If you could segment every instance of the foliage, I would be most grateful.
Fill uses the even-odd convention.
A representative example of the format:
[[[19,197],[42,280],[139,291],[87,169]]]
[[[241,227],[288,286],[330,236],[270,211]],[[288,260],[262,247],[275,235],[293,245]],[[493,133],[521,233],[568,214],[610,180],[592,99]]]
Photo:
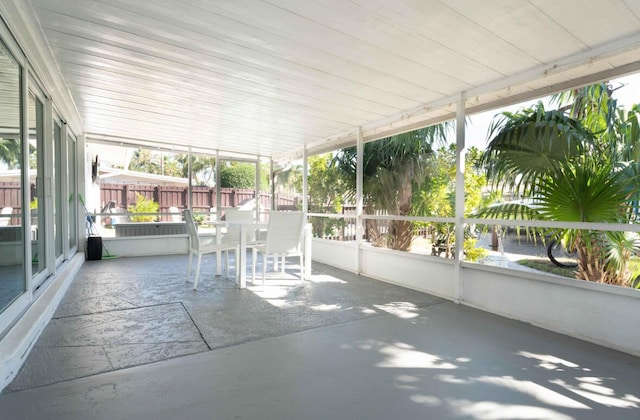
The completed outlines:
[[[327,154],[310,156],[308,159],[308,167],[309,173],[308,177],[309,211],[317,213],[338,213],[342,212],[344,187],[344,183],[341,172],[332,165],[332,154]],[[318,237],[329,236],[334,235],[337,229],[339,229],[345,224],[344,220],[321,218],[312,218],[313,234]]]
[[[150,199],[139,193],[136,193],[136,201],[134,205],[129,206],[128,211],[133,214],[138,213],[157,213],[159,210],[159,204],[152,199]],[[134,222],[152,222],[156,220],[157,216],[155,215],[143,215],[139,216],[131,216],[131,220]]]
[[[21,145],[21,141],[18,139],[9,139],[0,137],[0,162],[4,163],[9,171],[10,170],[20,169],[22,152]]]
[[[429,170],[430,157],[434,154],[434,146],[443,145],[446,141],[446,135],[450,127],[450,124],[440,124],[412,131],[365,144],[363,154],[363,199],[366,213],[371,214],[378,212],[403,216],[411,214],[414,191],[420,187]],[[400,250],[408,250],[411,244],[413,228],[411,221],[393,220],[387,223],[387,233],[383,233],[379,224],[374,220],[366,220],[366,233],[373,244]],[[342,149],[334,158],[334,164],[341,172],[348,197],[354,198],[356,189],[356,147]]]
[[[465,255],[465,260],[469,261],[474,262],[486,257],[488,255],[488,251],[481,247],[477,247],[477,238],[466,238],[464,241],[463,248]]]
[[[220,182],[222,188],[230,188],[251,189],[255,188],[255,164],[242,162],[228,162],[220,168]],[[267,190],[269,185],[268,176],[268,171],[263,171],[261,167],[260,190]]]
[[[274,189],[277,194],[298,195],[302,194],[302,166],[299,164],[290,164],[285,167],[278,167],[274,168]],[[309,160],[313,158],[310,156]]]
[[[546,111],[541,103],[515,114],[505,113],[496,119],[490,131],[492,139],[483,158],[489,177],[497,187],[509,189],[530,198],[529,202],[497,204],[483,209],[480,216],[565,221],[621,223],[635,222],[640,196],[640,164],[636,159],[640,142],[637,105],[629,111],[618,109],[606,83],[576,90],[557,97],[559,110]],[[578,278],[598,282],[627,285],[631,280],[628,262],[631,256],[639,250],[640,242],[635,234],[593,231],[582,229],[558,229],[546,232],[548,237],[560,237],[564,246],[577,249],[579,254]],[[573,100],[570,104],[562,106],[567,99]]]

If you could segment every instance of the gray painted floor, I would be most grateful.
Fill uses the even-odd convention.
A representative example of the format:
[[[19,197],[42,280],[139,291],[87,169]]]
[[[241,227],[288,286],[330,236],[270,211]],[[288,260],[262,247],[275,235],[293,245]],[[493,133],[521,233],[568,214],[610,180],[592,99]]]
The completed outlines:
[[[312,280],[302,286],[291,276],[273,273],[266,287],[237,290],[228,280],[213,279],[213,265],[205,265],[200,290],[194,293],[183,281],[186,256],[107,260],[85,264],[18,376],[0,398],[0,418],[23,419],[238,419],[403,419],[434,418],[501,419],[640,418],[640,359],[465,307],[430,296],[315,264]]]

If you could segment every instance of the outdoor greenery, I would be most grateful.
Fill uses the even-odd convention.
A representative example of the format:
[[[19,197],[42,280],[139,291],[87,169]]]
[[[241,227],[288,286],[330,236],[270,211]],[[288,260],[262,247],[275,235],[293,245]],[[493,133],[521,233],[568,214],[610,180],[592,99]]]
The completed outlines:
[[[451,127],[450,123],[446,123],[427,127],[364,144],[363,167],[363,203],[366,214],[382,213],[404,216],[412,214],[413,195],[429,174],[436,148],[444,145]],[[409,250],[413,237],[413,225],[411,221],[399,220],[384,221],[386,229],[382,229],[378,220],[367,220],[365,224],[367,237],[376,246],[382,246],[398,250]],[[356,189],[356,147],[341,149],[334,157],[333,163],[341,173],[347,199],[354,200]]]
[[[238,162],[224,162],[226,163],[220,167],[220,178],[221,188],[255,189],[256,180],[256,167],[254,163]],[[260,167],[260,189],[264,191],[268,189],[269,181],[268,176],[269,172],[267,168]]]
[[[623,223],[635,223],[639,209],[640,191],[640,128],[638,124],[639,107],[635,105],[628,111],[618,107],[609,85],[600,84],[575,90],[555,97],[556,109],[548,110],[540,103],[516,113],[504,113],[496,119],[490,130],[491,141],[482,160],[487,170],[487,175],[495,187],[516,192],[531,201],[490,206],[480,212],[480,216],[561,221]],[[579,252],[579,262],[576,277],[584,280],[628,286],[636,275],[629,265],[630,258],[640,250],[640,240],[636,234],[627,232],[605,232],[582,229],[548,229],[541,232],[546,238],[559,237],[565,246]]]
[[[8,139],[0,137],[0,162],[6,165],[6,169],[11,170],[20,169],[21,157],[22,156],[21,143],[18,139]]]
[[[133,214],[140,213],[157,213],[159,210],[159,205],[152,199],[150,199],[141,194],[136,193],[136,201],[134,205],[129,206],[128,211]],[[157,216],[153,215],[142,215],[138,216],[132,215],[130,220],[133,222],[151,222],[155,221]]]

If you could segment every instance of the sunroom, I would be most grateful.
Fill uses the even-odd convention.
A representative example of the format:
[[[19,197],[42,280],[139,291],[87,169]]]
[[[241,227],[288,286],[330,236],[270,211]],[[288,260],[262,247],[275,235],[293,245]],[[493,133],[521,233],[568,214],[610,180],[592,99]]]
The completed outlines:
[[[543,252],[549,237],[535,232],[596,232],[600,235],[640,232],[638,224],[595,217],[586,222],[575,219],[508,217],[489,211],[469,211],[470,203],[502,188],[504,202],[541,198],[525,189],[508,188],[506,179],[472,186],[467,182],[473,148],[485,151],[488,130],[479,120],[522,105],[534,110],[536,100],[606,82],[630,96],[630,104],[640,102],[640,89],[628,77],[640,72],[640,0],[482,2],[388,1],[323,2],[261,1],[234,2],[171,0],[153,2],[78,0],[7,0],[0,3],[0,106],[0,207],[5,209],[0,217],[0,362],[2,389],[12,383],[81,270],[132,265],[132,261],[166,256],[186,265],[188,239],[182,228],[182,209],[192,209],[204,235],[225,217],[225,210],[239,207],[255,211],[255,221],[267,221],[271,210],[303,210],[310,224],[310,256],[323,269],[378,281],[619,351],[631,360],[629,371],[639,373],[640,327],[637,321],[640,293],[633,278],[617,285],[520,268],[507,241]],[[448,175],[440,207],[433,175],[416,182],[392,163],[372,177],[370,162],[379,144],[415,132],[429,139],[430,164]],[[86,262],[87,236],[101,236],[103,262]],[[617,395],[623,407],[638,409],[640,395]],[[486,167],[500,157],[497,145]],[[374,194],[388,181],[387,196]],[[475,260],[473,249],[491,250]],[[313,281],[314,269],[307,266],[307,281]],[[478,242],[468,248],[464,242],[471,237]],[[250,275],[242,271],[240,287]],[[477,405],[472,415],[482,418]],[[630,167],[639,160],[626,159]]]

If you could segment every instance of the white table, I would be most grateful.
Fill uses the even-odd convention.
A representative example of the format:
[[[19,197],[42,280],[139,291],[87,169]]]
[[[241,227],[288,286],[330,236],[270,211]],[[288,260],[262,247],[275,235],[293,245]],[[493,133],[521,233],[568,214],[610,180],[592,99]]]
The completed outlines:
[[[236,283],[240,289],[246,288],[247,255],[247,248],[250,248],[252,244],[247,243],[247,232],[252,229],[261,231],[267,228],[269,224],[263,223],[234,223],[232,224],[240,226],[240,237],[239,252],[236,258]],[[308,280],[311,276],[311,243],[312,233],[311,224],[306,224],[304,228],[303,242],[304,260],[304,278]],[[221,260],[219,252],[217,255],[217,274],[220,275],[221,271]],[[217,241],[220,243],[222,236],[216,232]],[[222,224],[227,225],[232,223]]]

